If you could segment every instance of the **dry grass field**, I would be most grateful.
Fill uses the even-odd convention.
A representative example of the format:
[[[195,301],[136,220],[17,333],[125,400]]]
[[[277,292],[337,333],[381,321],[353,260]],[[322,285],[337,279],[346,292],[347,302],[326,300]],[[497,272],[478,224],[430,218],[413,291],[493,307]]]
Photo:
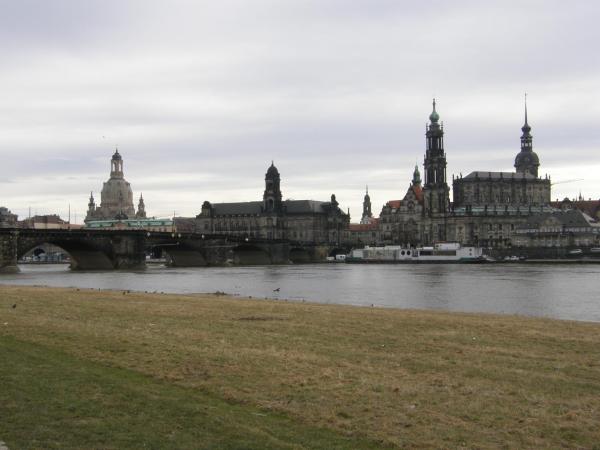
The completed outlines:
[[[600,324],[517,317],[322,305],[204,295],[169,295],[90,290],[0,286],[0,439],[17,448],[141,448],[140,440],[152,435],[151,448],[600,448]],[[198,405],[210,405],[211,411],[197,411]],[[139,424],[130,417],[145,412]],[[204,435],[188,431],[203,429]]]

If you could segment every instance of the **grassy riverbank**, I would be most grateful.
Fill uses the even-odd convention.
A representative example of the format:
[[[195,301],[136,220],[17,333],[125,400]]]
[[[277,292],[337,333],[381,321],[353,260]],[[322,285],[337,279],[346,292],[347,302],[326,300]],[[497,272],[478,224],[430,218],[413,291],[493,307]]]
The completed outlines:
[[[547,448],[566,447],[594,448],[600,441],[600,324],[581,323],[517,317],[394,310],[237,299],[221,296],[191,296],[0,286],[0,439],[14,448],[141,448],[251,448],[364,448],[386,446],[412,447]]]

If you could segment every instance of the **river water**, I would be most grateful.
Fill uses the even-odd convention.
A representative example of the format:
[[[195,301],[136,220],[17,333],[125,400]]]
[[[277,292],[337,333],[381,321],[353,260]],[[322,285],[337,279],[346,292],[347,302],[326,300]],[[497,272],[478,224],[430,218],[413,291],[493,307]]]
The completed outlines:
[[[515,264],[465,265],[454,264],[416,265],[363,265],[341,264],[192,268],[171,268],[151,264],[144,272],[107,271],[103,272],[71,272],[66,265],[22,265],[20,274],[0,274],[0,284],[35,285],[109,289],[175,293],[212,293],[219,291],[234,295],[302,301],[383,307],[511,314],[600,322],[599,265],[542,265]]]

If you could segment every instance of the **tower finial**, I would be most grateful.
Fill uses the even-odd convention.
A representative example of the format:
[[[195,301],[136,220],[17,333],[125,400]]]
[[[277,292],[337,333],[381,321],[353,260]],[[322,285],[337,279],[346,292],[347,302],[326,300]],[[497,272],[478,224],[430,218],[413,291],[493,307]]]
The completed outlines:
[[[368,185],[366,185],[366,194],[368,194]]]
[[[433,108],[432,112],[429,117],[431,123],[437,123],[439,120],[439,115],[436,110],[436,101],[434,97],[432,102]]]
[[[524,96],[524,112],[525,118],[524,116],[525,121],[523,126],[522,129],[524,136],[529,136],[529,132],[531,131],[531,128],[528,123],[527,99],[527,93],[525,93]]]

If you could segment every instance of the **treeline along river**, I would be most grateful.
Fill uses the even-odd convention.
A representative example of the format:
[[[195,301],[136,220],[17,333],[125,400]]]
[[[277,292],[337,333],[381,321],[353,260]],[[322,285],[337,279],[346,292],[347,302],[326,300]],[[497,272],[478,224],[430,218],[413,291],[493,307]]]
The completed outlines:
[[[129,290],[176,293],[210,293],[219,291],[234,295],[316,302],[382,307],[448,310],[452,311],[514,314],[600,322],[600,265],[554,264],[516,264],[465,265],[450,264],[420,265],[361,265],[339,264],[190,268],[170,268],[156,265],[140,272],[107,271],[82,272],[70,271],[66,265],[22,265],[20,274],[0,274],[0,284],[32,285]]]

